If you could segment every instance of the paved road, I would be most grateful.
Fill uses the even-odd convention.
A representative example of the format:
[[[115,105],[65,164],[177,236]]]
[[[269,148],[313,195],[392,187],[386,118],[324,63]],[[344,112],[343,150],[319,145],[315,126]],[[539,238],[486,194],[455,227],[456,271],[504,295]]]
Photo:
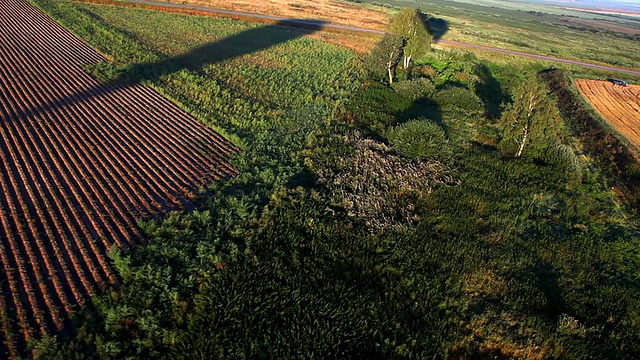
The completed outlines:
[[[243,12],[183,4],[179,4],[147,0],[127,0],[128,2],[155,6],[161,6],[179,9],[192,10],[227,15],[240,16],[249,18],[264,19],[274,21],[283,21],[308,25],[321,26],[327,28],[357,32],[377,34],[384,35],[383,31],[334,24],[326,22],[309,20],[291,19],[268,15]],[[640,71],[601,65],[552,57],[521,52],[479,45],[446,40],[438,40],[435,44],[452,47],[488,51],[554,62],[579,66],[596,69],[625,73],[631,75],[640,76]]]

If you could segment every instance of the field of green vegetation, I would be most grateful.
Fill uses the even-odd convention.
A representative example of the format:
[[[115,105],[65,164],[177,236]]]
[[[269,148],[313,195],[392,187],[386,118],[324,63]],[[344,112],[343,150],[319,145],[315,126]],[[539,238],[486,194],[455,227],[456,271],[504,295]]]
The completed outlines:
[[[432,0],[358,0],[358,2],[374,6],[378,9],[394,12],[403,7],[416,7],[443,20],[448,26],[448,30],[444,31],[443,39],[452,40],[568,59],[632,68],[637,68],[640,61],[640,35],[625,34],[593,25],[566,22],[573,18],[591,19],[598,18],[600,24],[616,25],[640,30],[640,18],[633,18],[599,15],[592,15],[549,8],[533,4],[518,4],[519,9],[513,9],[514,3],[500,1],[488,2]]]
[[[541,68],[491,63],[466,53],[432,51],[408,69],[397,69],[391,85],[379,64],[388,61],[382,47],[361,58],[347,50],[304,37],[301,31],[229,20],[47,0],[31,1],[115,61],[88,69],[104,81],[141,82],[157,89],[202,121],[232,138],[244,151],[232,161],[241,174],[202,190],[195,212],[175,212],[139,225],[151,241],[130,255],[114,249],[112,259],[122,279],[122,286],[94,299],[91,306],[77,314],[77,333],[35,343],[37,357],[44,359],[204,358],[245,359],[276,358],[432,358],[437,359],[490,358],[637,359],[640,352],[640,241],[637,215],[610,189],[610,180],[585,153],[571,125],[536,74]]]

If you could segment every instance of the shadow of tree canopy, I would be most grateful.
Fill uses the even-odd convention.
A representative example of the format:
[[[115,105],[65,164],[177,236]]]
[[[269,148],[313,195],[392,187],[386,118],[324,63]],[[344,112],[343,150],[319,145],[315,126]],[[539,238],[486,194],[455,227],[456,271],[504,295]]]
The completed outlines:
[[[439,105],[433,100],[427,97],[422,97],[415,100],[399,117],[398,124],[406,122],[413,119],[422,118],[426,118],[436,123],[446,131],[447,127],[444,123],[441,111]]]
[[[484,64],[477,64],[474,70],[480,81],[475,85],[475,93],[482,101],[484,108],[485,116],[490,119],[496,119],[501,117],[501,106],[505,97],[503,90],[499,82],[493,75],[488,67]]]
[[[425,20],[426,25],[429,32],[432,36],[434,41],[438,41],[448,32],[449,28],[449,24],[445,19],[429,16]]]
[[[45,104],[21,112],[18,117],[36,116],[42,113],[52,111],[84,101],[89,101],[93,98],[113,93],[124,87],[139,84],[145,81],[156,81],[163,77],[183,70],[198,71],[207,66],[250,54],[255,53],[320,30],[326,23],[320,20],[309,20],[287,19],[271,25],[253,28],[223,39],[198,46],[183,54],[173,57],[165,58],[154,62],[134,64],[127,67],[112,80],[105,83],[101,83],[63,98],[56,98]]]

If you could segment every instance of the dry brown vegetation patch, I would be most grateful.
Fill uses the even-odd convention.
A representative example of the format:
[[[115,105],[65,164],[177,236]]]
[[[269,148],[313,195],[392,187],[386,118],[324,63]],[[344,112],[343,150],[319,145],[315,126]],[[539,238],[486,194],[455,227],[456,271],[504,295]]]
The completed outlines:
[[[414,160],[401,157],[385,144],[369,139],[363,138],[358,133],[351,136],[344,136],[341,141],[355,150],[352,156],[337,158],[335,162],[318,167],[319,182],[328,188],[334,196],[332,200],[338,206],[344,209],[348,215],[362,219],[369,230],[373,232],[378,232],[389,228],[395,224],[414,226],[420,219],[420,212],[417,207],[421,199],[431,193],[436,186],[445,185],[460,185],[459,181],[452,176],[452,170],[447,165],[435,160]]]
[[[212,8],[264,14],[276,16],[303,19],[314,19],[325,20],[330,19],[332,23],[343,25],[375,29],[384,29],[388,20],[387,15],[373,11],[351,7],[358,10],[369,11],[384,20],[373,20],[374,26],[367,26],[357,20],[358,18],[349,19],[347,15],[334,18],[328,12],[332,7],[327,8],[323,11],[318,11],[305,13],[301,11],[294,15],[284,11],[276,11],[271,14],[263,4],[256,5],[256,9],[252,10],[240,3],[236,9],[234,0],[230,2],[216,1],[183,1],[184,4],[201,5],[208,6]],[[319,31],[309,32],[308,36],[318,40],[347,48],[361,54],[368,52],[377,42],[381,36],[376,34],[343,30],[330,28],[324,28]],[[75,1],[87,3],[168,12],[196,16],[225,17],[248,22],[273,24],[277,21],[247,16],[233,15],[189,9],[125,2],[118,0],[75,0]],[[353,16],[365,16],[366,13],[353,12]],[[301,5],[293,8],[300,10],[308,9]],[[322,14],[322,16],[313,16],[314,13]],[[376,21],[385,21],[377,25]],[[336,3],[345,7],[349,5]],[[305,31],[304,27],[299,30]]]
[[[348,4],[326,0],[266,0],[262,1],[246,0],[185,0],[177,1],[169,1],[167,2],[190,4],[222,9],[263,14],[274,16],[290,18],[327,20],[335,24],[379,30],[384,30],[389,22],[389,16],[384,13]]]
[[[640,86],[636,85],[632,85],[625,87],[614,85],[610,82],[597,80],[585,79],[575,79],[575,84],[582,95],[586,98],[589,103],[615,130],[626,138],[633,145],[640,149]]]

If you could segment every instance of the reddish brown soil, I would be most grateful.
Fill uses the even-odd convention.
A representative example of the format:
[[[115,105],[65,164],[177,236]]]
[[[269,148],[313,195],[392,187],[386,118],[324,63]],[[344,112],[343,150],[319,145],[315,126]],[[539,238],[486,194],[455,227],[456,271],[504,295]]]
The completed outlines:
[[[362,54],[368,52],[380,40],[380,35],[369,33],[328,28],[323,28],[316,30],[305,35],[319,40],[348,48],[358,53]],[[114,0],[75,0],[73,1],[104,5],[142,9],[175,13],[198,16],[223,17],[250,22],[255,22],[271,24],[278,23],[276,21],[250,16],[246,16],[203,11],[191,9],[145,4]],[[238,9],[234,9],[231,3],[225,3],[216,9],[243,11],[252,14],[251,10],[243,6]],[[385,28],[387,19],[385,14],[385,21],[382,25],[376,20],[369,22],[369,26],[364,28],[376,30]],[[351,21],[336,22],[336,24],[343,25],[363,24],[362,21]],[[270,14],[263,11],[257,14],[262,14],[285,17],[286,12],[280,11]],[[201,2],[195,1],[190,2],[181,2],[178,4],[183,4],[201,5]],[[301,19],[314,18],[298,13],[296,18]],[[299,30],[304,31],[304,26]],[[209,3],[209,7],[214,7]],[[382,13],[372,12],[378,14]]]
[[[558,8],[569,10],[584,12],[589,13],[601,14],[620,15],[638,17],[640,17],[640,13],[636,12],[628,11],[603,10],[593,9],[589,9],[570,7],[563,7],[559,6]]]
[[[640,29],[630,27],[622,25],[623,24],[618,25],[599,20],[595,20],[578,18],[562,18],[569,23],[594,27],[612,31],[634,35],[640,34]]]
[[[575,84],[578,89],[596,111],[618,132],[631,142],[635,147],[640,147],[640,86],[634,85],[627,87],[618,86],[606,81],[602,81],[586,79],[575,79]]]
[[[385,30],[389,20],[389,15],[376,11],[357,6],[329,0],[263,0],[259,1],[249,0],[160,0],[168,2],[206,6],[214,8],[277,16],[289,18],[325,20],[336,24],[378,30]]]
[[[225,160],[238,150],[215,132],[204,126],[151,89],[143,86],[102,85],[82,70],[81,65],[104,60],[101,56],[29,4],[26,0],[3,0],[0,6],[0,113],[0,358],[15,358],[28,341],[61,331],[69,325],[70,314],[84,304],[91,296],[117,284],[118,280],[107,258],[107,251],[115,245],[124,249],[134,249],[145,241],[136,226],[138,220],[188,206],[199,187],[219,178],[235,175],[236,171]]]

